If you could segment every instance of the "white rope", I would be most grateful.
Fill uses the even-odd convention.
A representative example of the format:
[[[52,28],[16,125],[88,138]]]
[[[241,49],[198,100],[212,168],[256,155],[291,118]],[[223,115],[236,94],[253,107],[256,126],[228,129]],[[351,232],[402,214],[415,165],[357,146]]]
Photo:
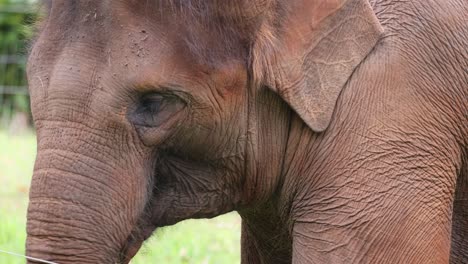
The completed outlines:
[[[35,261],[40,263],[53,264],[59,264],[57,263],[48,261],[36,258],[30,257],[23,255],[15,253],[2,250],[0,250],[0,254],[1,253],[12,255],[18,257],[26,258],[26,259]]]

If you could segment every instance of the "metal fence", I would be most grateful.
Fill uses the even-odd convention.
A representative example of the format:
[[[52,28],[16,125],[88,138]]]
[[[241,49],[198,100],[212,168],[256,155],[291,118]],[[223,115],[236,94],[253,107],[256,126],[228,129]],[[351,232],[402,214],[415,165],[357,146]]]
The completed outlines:
[[[7,127],[20,115],[22,120],[29,116],[29,101],[25,69],[26,67],[26,42],[28,37],[32,31],[30,27],[35,17],[34,6],[30,1],[24,1],[20,6],[16,0],[14,5],[9,1],[0,1],[0,127]]]
[[[27,89],[27,85],[24,85],[26,76],[25,75],[24,69],[26,62],[26,55],[9,54],[0,55],[0,94],[4,94],[15,95],[15,94],[22,95],[28,95]],[[13,73],[13,77],[9,80],[6,79],[7,73],[12,68],[14,69]],[[1,100],[0,103],[1,106]]]

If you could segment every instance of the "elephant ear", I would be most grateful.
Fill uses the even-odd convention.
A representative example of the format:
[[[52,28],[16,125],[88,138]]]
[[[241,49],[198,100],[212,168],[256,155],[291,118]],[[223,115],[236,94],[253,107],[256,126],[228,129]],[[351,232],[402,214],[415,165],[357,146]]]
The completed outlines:
[[[289,0],[281,7],[282,19],[277,27],[272,26],[276,32],[274,49],[270,54],[271,58],[263,58],[268,66],[262,77],[268,86],[280,95],[297,113],[310,128],[316,132],[324,131],[329,125],[339,94],[356,68],[365,58],[376,44],[383,30],[367,0]]]

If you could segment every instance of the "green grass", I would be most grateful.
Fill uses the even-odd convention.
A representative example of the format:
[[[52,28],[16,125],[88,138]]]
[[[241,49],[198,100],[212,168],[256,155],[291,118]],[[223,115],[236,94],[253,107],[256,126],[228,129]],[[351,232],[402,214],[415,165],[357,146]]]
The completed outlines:
[[[240,220],[238,214],[232,213],[208,220],[188,220],[171,227],[162,228],[145,244],[136,257],[132,260],[132,264],[163,263],[189,263],[198,264],[221,263],[240,263]],[[18,136],[8,136],[6,132],[0,130],[0,250],[4,250],[24,254],[26,214],[29,184],[31,178],[36,149],[35,148],[35,136],[31,133]],[[0,263],[14,264],[26,262],[22,259],[0,253]]]

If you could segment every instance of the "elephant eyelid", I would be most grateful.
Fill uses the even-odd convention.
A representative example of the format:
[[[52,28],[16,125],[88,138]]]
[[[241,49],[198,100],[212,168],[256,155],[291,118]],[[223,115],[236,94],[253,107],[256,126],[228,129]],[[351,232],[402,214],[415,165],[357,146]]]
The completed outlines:
[[[138,92],[137,99],[141,100],[142,98],[153,95],[160,95],[164,97],[168,97],[175,96],[182,100],[187,104],[193,99],[190,94],[184,91],[184,88],[177,84],[170,83],[166,84],[153,86],[155,85],[131,85],[132,89],[133,90]]]
[[[130,119],[132,123],[138,126],[145,127],[158,127],[164,123],[177,113],[183,109],[186,105],[185,101],[178,96],[174,94],[170,93],[148,93],[141,95],[137,101],[136,105],[130,116]]]

